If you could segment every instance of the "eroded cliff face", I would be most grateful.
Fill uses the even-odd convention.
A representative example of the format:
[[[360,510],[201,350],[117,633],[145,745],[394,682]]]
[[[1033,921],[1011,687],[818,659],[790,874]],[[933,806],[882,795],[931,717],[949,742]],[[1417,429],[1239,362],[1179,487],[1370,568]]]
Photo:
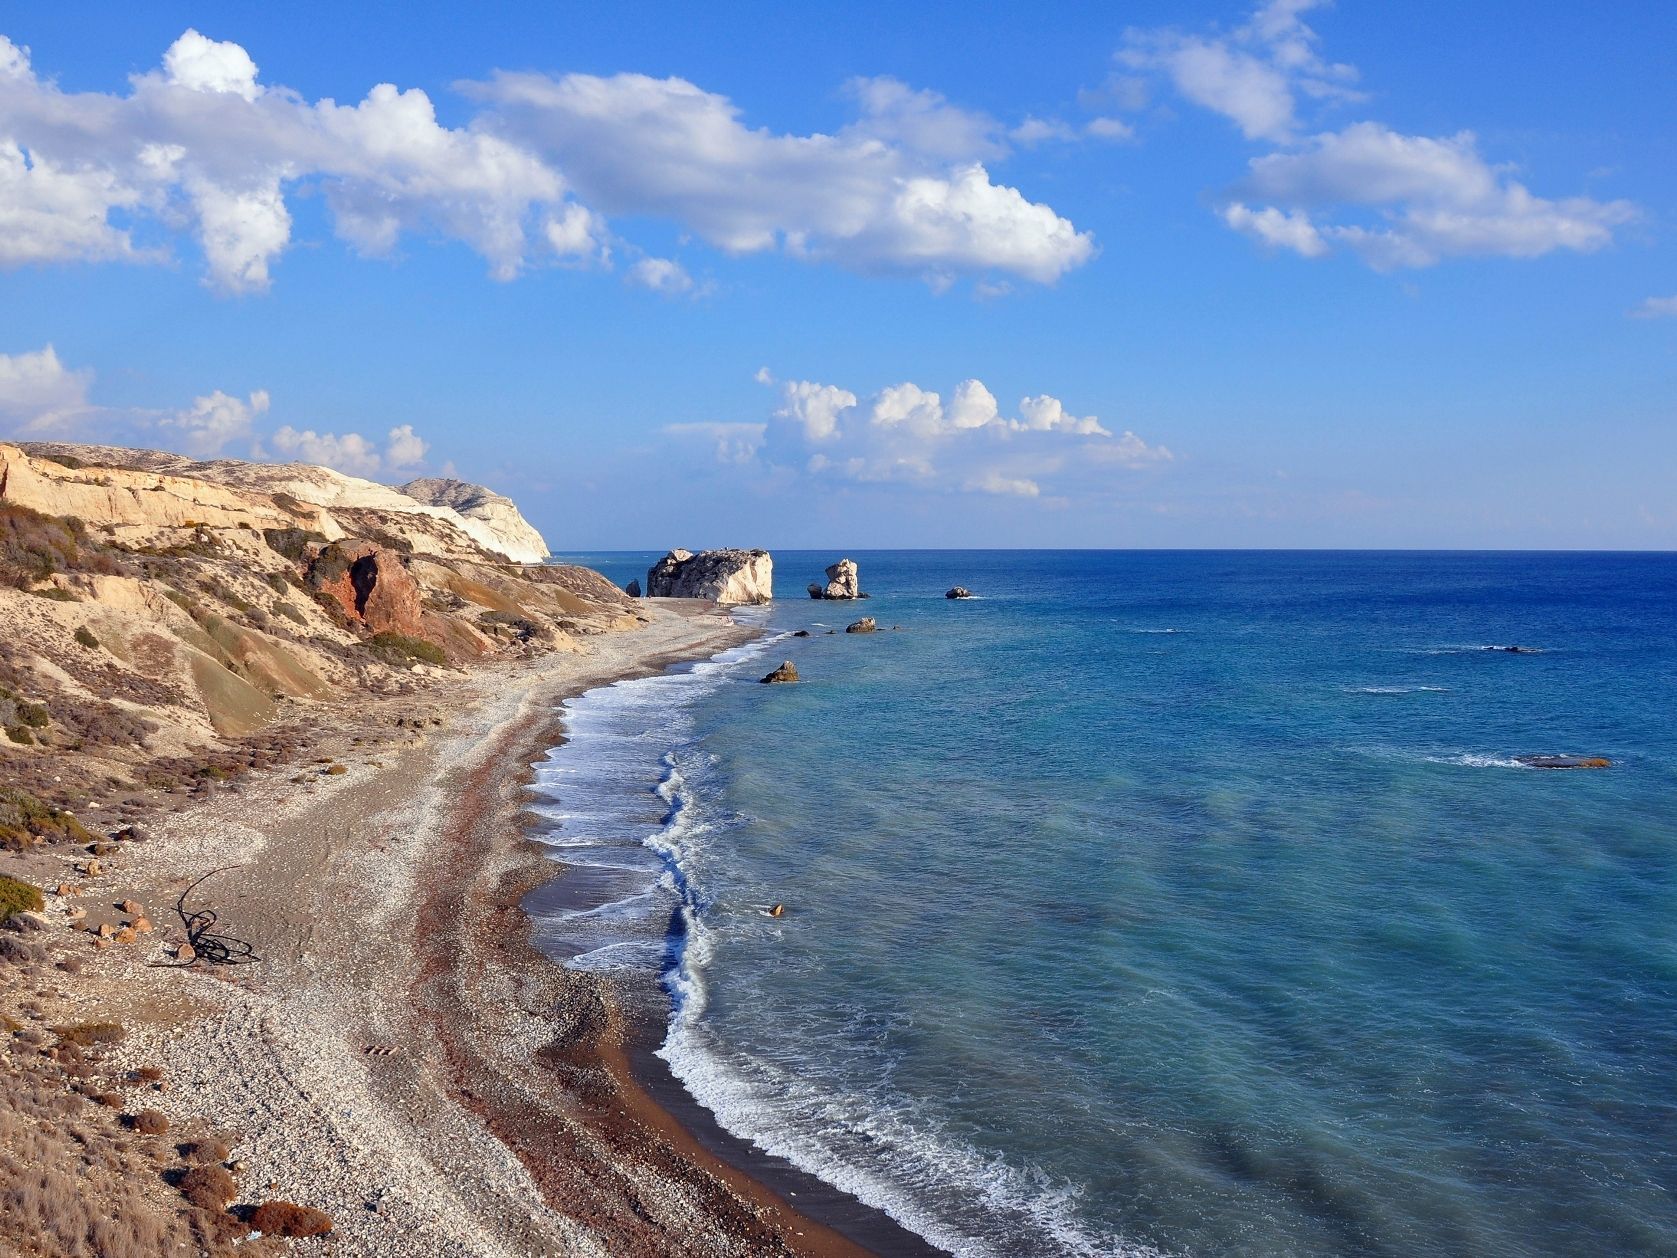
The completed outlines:
[[[519,562],[536,563],[546,558],[550,552],[543,537],[522,515],[512,500],[485,487],[453,479],[420,478],[399,486],[400,492],[424,504],[451,509],[461,516],[468,531],[483,544]]]
[[[62,780],[67,762],[86,780],[137,781],[171,773],[211,744],[252,735],[277,720],[305,718],[308,706],[368,691],[401,691],[426,673],[483,658],[575,648],[580,637],[636,625],[635,604],[596,572],[562,565],[522,567],[487,549],[455,522],[452,508],[431,508],[381,486],[368,493],[326,469],[233,464],[198,465],[175,456],[100,447],[0,445],[0,776],[14,783]],[[392,513],[373,505],[383,494],[406,506]],[[184,474],[186,468],[211,469],[220,480]],[[332,502],[306,502],[301,491]]]
[[[708,599],[725,606],[767,603],[772,600],[773,557],[765,550],[719,549],[695,553],[682,549],[670,550],[649,572],[646,587],[646,596]]]
[[[120,489],[136,476],[168,482],[178,494],[182,484],[201,497],[214,490],[231,491],[234,498],[267,497],[307,526],[333,538],[354,534],[357,514],[364,524],[372,517],[380,530],[399,539],[415,552],[447,555],[464,539],[476,548],[518,563],[540,562],[548,553],[545,543],[509,500],[484,488],[455,481],[415,481],[399,489],[310,464],[268,464],[229,459],[198,461],[171,452],[58,443],[28,443],[10,448],[40,460],[64,459],[112,479]],[[183,517],[217,524],[222,521],[188,510]],[[429,495],[409,489],[428,485],[444,487]]]

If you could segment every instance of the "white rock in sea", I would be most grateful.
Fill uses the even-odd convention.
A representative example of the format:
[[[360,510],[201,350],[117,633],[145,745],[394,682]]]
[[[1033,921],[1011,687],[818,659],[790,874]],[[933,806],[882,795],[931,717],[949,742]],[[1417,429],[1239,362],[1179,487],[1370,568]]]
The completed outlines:
[[[772,601],[772,557],[766,550],[720,549],[695,553],[682,549],[673,549],[649,570],[645,587],[646,597],[666,597],[710,599],[721,605],[760,604]]]
[[[852,600],[864,597],[860,592],[858,564],[848,558],[843,558],[824,570],[827,580],[825,586],[813,582],[807,587],[811,598],[831,600]]]

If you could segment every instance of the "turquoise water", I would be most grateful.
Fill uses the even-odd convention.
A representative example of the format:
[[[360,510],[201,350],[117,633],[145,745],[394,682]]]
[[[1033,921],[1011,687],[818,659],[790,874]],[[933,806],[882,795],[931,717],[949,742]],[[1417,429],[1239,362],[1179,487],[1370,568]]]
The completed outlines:
[[[837,555],[776,554],[779,603],[761,616],[773,633],[809,628],[667,676],[596,691],[568,705],[571,740],[541,772],[559,856],[580,863],[601,907],[543,924],[549,944],[581,966],[658,969],[676,1001],[664,1057],[725,1126],[860,1196],[957,1254],[1677,1254],[1677,556],[1303,553],[893,552],[856,555],[870,602],[846,606],[790,597]],[[1607,755],[1607,771],[1545,771],[1519,766],[1517,755]],[[615,579],[642,574],[653,556],[587,556]],[[782,657],[797,662],[800,686],[755,684]],[[861,613],[901,630],[826,636]],[[941,597],[956,582],[982,596],[967,603]]]

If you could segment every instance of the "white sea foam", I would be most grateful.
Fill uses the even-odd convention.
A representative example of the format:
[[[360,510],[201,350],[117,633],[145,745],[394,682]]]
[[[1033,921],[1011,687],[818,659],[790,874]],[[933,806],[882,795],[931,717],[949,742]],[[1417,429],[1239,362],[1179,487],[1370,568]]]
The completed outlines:
[[[1447,764],[1481,768],[1502,768],[1525,769],[1532,767],[1518,760],[1509,757],[1475,753],[1463,753],[1458,755],[1444,756],[1428,756],[1424,758],[1430,763]]]
[[[636,841],[659,858],[664,870],[644,892],[576,915],[579,919],[609,920],[647,899],[668,896],[681,922],[679,952],[662,977],[675,1005],[668,1036],[660,1051],[679,1080],[727,1129],[853,1195],[963,1258],[1001,1258],[1024,1250],[1080,1255],[1150,1255],[1156,1252],[1089,1229],[1078,1219],[1078,1188],[1012,1165],[939,1131],[936,1121],[899,1097],[841,1093],[714,1042],[703,1019],[711,996],[706,981],[720,938],[709,922],[704,888],[694,884],[695,868],[719,830],[694,784],[709,766],[702,751],[692,746],[688,704],[709,689],[749,675],[751,662],[774,648],[780,636],[763,638],[676,673],[619,683],[567,703],[568,744],[537,776],[563,798],[587,797],[590,806],[567,805],[590,830],[589,843]],[[593,971],[657,967],[668,958],[667,941],[620,938],[597,943],[566,962],[574,968]],[[663,770],[651,790],[663,807],[660,821],[635,828],[625,818],[636,810],[635,783],[646,783],[653,765]]]
[[[884,1212],[937,1245],[963,1258],[1005,1258],[1026,1251],[1092,1256],[1142,1258],[1159,1252],[1086,1227],[1076,1215],[1081,1190],[1031,1169],[1021,1169],[938,1131],[936,1123],[903,1099],[835,1091],[746,1053],[724,1051],[712,1041],[701,1021],[708,993],[701,975],[710,946],[707,928],[695,921],[687,954],[668,982],[679,1008],[660,1053],[684,1085],[727,1129]]]
[[[1450,687],[1438,685],[1370,685],[1368,686],[1348,686],[1342,688],[1348,693],[1390,695],[1398,695],[1416,693],[1449,693]]]

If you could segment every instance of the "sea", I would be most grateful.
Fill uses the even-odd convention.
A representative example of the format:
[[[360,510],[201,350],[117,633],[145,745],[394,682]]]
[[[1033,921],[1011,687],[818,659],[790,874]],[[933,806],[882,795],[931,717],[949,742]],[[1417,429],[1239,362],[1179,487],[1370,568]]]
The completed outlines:
[[[839,553],[775,553],[776,602],[736,613],[764,636],[711,659],[592,691],[565,703],[566,740],[537,770],[546,840],[585,896],[538,922],[542,946],[574,967],[655,974],[671,1006],[661,1058],[722,1127],[862,1200],[955,1255],[1677,1255],[1677,556],[1668,554],[1171,551],[854,551],[867,602],[813,602],[803,591]],[[626,583],[656,554],[570,556]],[[1521,756],[1606,757],[1607,768],[1534,769]],[[796,664],[798,685],[757,684],[782,659]],[[878,633],[843,632],[865,614]]]

